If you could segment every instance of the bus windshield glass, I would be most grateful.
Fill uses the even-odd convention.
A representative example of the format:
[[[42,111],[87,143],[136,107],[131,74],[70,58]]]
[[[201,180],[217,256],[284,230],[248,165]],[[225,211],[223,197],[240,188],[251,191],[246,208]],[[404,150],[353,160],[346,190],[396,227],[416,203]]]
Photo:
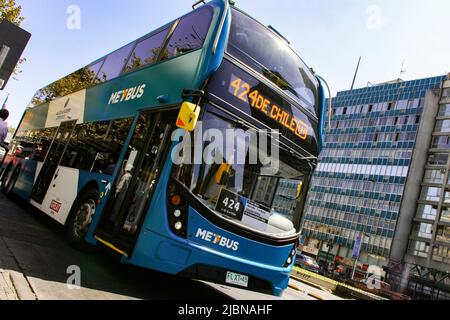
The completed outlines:
[[[295,53],[288,44],[263,25],[238,10],[234,9],[232,12],[232,24],[227,52],[237,58],[257,71],[280,88],[287,94],[296,100],[307,109],[317,115],[318,111],[318,82],[305,64]]]
[[[260,158],[254,163],[250,155],[255,149],[247,135],[250,131],[233,117],[217,109],[207,105],[208,110],[203,117],[203,142],[197,134],[196,140],[192,145],[192,150],[201,147],[200,153],[204,156],[203,164],[184,164],[176,169],[175,178],[183,183],[207,206],[215,213],[242,226],[276,237],[291,236],[298,231],[300,216],[300,207],[309,175],[309,166],[299,165],[302,161],[296,162],[293,156],[280,149],[278,171],[274,170],[272,163]],[[222,142],[218,142],[217,136],[224,137]],[[261,150],[261,141],[256,148]],[[267,146],[268,151],[272,150]]]

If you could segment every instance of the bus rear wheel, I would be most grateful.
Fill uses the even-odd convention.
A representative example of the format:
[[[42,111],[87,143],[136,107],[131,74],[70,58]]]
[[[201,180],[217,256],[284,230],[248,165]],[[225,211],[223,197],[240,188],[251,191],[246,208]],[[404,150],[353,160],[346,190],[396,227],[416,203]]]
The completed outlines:
[[[17,181],[20,174],[20,168],[16,168],[13,172],[9,178],[6,182],[5,188],[4,191],[7,196],[11,196],[15,187]]]
[[[3,170],[1,175],[0,176],[0,191],[4,192],[6,189],[7,184],[10,179],[12,168],[11,164],[10,164]]]
[[[81,194],[81,195],[75,202],[72,207],[66,226],[66,237],[71,245],[80,250],[86,250],[90,247],[85,240],[94,215],[97,207],[97,203],[99,195],[97,189],[89,189]]]

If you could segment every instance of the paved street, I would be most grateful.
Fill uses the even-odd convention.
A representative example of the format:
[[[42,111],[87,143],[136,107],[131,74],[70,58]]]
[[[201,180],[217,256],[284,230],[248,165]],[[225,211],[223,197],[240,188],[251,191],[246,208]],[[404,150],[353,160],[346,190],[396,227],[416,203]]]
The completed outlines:
[[[17,200],[9,200],[1,193],[0,198],[0,300],[53,300],[57,299],[74,300],[103,300],[107,299],[122,300],[147,299],[207,300],[232,299],[270,300],[276,298],[272,296],[186,279],[120,264],[105,253],[82,253],[69,246],[64,238],[62,227],[47,217]],[[326,292],[292,280],[291,287],[285,293],[282,299],[294,300],[339,299]],[[75,290],[69,289],[66,283],[68,278],[67,268],[74,265],[81,267],[81,289]]]

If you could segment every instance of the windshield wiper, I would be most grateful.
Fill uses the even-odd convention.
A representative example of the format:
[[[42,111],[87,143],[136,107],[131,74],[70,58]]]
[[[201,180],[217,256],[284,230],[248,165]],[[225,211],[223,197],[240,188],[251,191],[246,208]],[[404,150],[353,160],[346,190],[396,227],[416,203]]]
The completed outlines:
[[[302,195],[301,193],[299,196],[300,197],[292,198],[282,195],[280,195],[278,196],[284,199],[286,199],[292,201],[296,201],[300,199]]]

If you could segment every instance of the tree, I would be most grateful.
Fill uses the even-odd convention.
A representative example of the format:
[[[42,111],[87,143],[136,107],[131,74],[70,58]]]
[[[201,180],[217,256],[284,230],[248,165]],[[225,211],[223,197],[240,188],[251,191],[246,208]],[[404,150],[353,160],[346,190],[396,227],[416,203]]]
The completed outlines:
[[[33,97],[32,104],[36,106],[43,103],[51,101],[57,98],[66,96],[77,91],[87,88],[96,83],[101,81],[95,77],[96,75],[89,67],[85,67],[61,79],[38,91],[38,93]]]
[[[16,3],[16,0],[0,0],[0,21],[6,20],[18,26],[20,26],[24,18],[21,14],[22,10],[22,7]],[[18,63],[13,73],[13,79],[17,80],[16,76],[22,72],[19,66],[27,60],[25,58],[21,58]]]
[[[18,26],[20,26],[20,25],[24,19],[24,18],[21,14],[22,8],[20,5],[16,4],[16,0],[0,0],[0,20],[4,20],[4,19]]]

